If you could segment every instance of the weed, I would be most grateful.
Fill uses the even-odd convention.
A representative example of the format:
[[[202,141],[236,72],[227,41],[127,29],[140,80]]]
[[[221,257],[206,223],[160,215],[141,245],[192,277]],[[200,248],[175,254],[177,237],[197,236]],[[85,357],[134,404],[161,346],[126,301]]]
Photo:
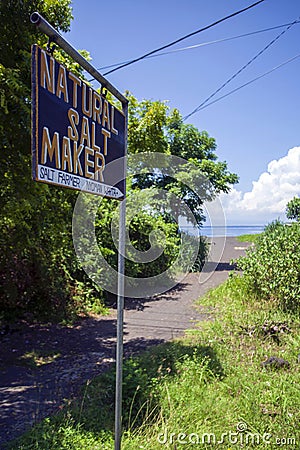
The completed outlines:
[[[260,233],[258,234],[244,234],[236,237],[236,239],[240,242],[250,242],[255,243],[260,235]]]

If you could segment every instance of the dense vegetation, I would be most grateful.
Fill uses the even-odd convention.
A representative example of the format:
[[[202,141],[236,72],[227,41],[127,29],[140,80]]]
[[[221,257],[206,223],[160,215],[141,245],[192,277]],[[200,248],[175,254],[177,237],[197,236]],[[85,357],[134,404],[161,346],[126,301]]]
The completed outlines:
[[[247,251],[247,258],[241,258],[238,262],[238,267],[243,270],[243,277],[251,293],[262,299],[273,302],[275,304],[288,310],[299,310],[300,302],[300,228],[298,223],[294,223],[289,225],[277,221],[268,225],[262,234],[257,236],[254,247]]]
[[[89,309],[100,311],[103,300],[103,291],[90,280],[80,266],[74,252],[71,233],[72,215],[77,194],[68,190],[32,182],[31,177],[30,124],[30,47],[34,42],[46,48],[47,37],[41,34],[29,21],[30,14],[37,9],[57,30],[68,31],[72,18],[70,0],[9,0],[0,2],[1,35],[0,50],[1,55],[0,74],[0,163],[2,171],[0,182],[0,242],[2,250],[0,257],[0,318],[14,318],[22,315],[31,320],[44,317],[61,319],[71,313]],[[178,155],[192,162],[197,171],[205,173],[211,182],[210,198],[222,191],[227,192],[232,184],[237,181],[237,177],[229,172],[225,162],[218,162],[215,152],[216,144],[214,139],[190,125],[185,125],[178,111],[169,109],[165,102],[145,100],[138,102],[133,95],[127,93],[129,101],[129,121],[128,152],[134,154],[147,151]],[[165,233],[167,242],[165,255],[152,265],[138,266],[128,260],[125,265],[129,276],[149,276],[170,265],[177,253],[180,239],[178,228],[170,218],[168,210],[160,203],[146,218],[147,208],[141,211],[130,224],[130,233],[133,241],[141,251],[149,248],[148,236],[152,229],[158,227]],[[187,188],[184,176],[179,182],[157,170],[155,176],[147,174],[129,179],[129,189],[134,190],[159,187],[176,193],[194,213],[198,224],[203,222],[202,199]],[[117,206],[115,201],[102,201],[96,223],[96,232],[101,250],[112,265],[116,264],[117,254],[110,232],[111,219]],[[78,76],[82,76],[82,71],[63,51],[56,49],[54,55]],[[205,247],[202,243],[199,257],[200,263],[205,255]],[[186,173],[186,177],[196,175]]]

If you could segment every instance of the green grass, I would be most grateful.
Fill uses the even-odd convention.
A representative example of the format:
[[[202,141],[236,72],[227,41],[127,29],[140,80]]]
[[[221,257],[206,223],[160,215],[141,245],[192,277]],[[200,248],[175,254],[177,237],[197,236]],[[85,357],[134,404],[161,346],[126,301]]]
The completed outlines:
[[[258,234],[245,234],[238,236],[237,235],[237,240],[241,242],[250,242],[255,243],[257,240],[258,236],[260,236],[259,232]]]
[[[297,360],[300,346],[299,316],[281,312],[275,304],[265,303],[248,296],[242,277],[235,276],[200,300],[210,311],[213,319],[199,324],[197,329],[188,331],[184,338],[156,347],[138,357],[126,361],[124,367],[124,421],[123,450],[146,449],[150,450],[199,448],[218,449],[242,448],[277,449],[289,440],[288,448],[299,448],[300,442],[299,377],[300,365]],[[11,447],[15,449],[89,449],[113,449],[114,372],[110,371],[86,385],[79,400],[68,407],[58,416],[47,419]],[[290,362],[290,368],[268,369],[260,365],[269,356],[281,357]],[[193,445],[198,439],[200,445]]]

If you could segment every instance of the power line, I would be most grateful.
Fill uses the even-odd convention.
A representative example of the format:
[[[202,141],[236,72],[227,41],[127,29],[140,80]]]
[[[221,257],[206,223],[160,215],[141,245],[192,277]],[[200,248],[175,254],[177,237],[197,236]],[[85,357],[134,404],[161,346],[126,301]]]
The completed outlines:
[[[300,57],[300,52],[299,54],[293,57],[278,65],[266,72],[247,82],[224,95],[220,97],[219,97],[211,102],[204,105],[199,109],[199,111],[204,109],[229,96],[243,88],[266,76],[278,69],[284,66]]]
[[[299,18],[293,22],[284,30],[279,34],[260,51],[236,72],[226,81],[208,97],[190,113],[183,118],[184,122],[186,120],[194,114],[198,112],[205,104],[219,92],[235,78],[252,63],[260,56],[272,45],[281,37],[295,24],[299,22]]]
[[[229,37],[211,41],[199,43],[197,44],[179,48],[147,56],[145,59],[153,58],[167,55],[178,52],[195,49],[197,48],[229,41],[262,33],[270,31],[281,28],[286,27],[294,23],[288,23],[280,25],[255,31],[242,34],[235,36]],[[99,68],[96,70],[104,70],[120,66],[131,61],[129,60],[125,61],[108,65]],[[94,78],[90,80],[87,81],[92,81]],[[298,20],[297,23],[300,23]]]
[[[137,62],[156,53],[176,44],[192,36],[202,32],[217,25],[252,8],[265,1],[266,0],[260,0],[245,8],[235,12],[212,23],[204,27],[186,35],[170,43],[160,47],[130,61],[125,63],[120,66],[113,69],[105,73],[104,76],[108,75],[127,66]]]

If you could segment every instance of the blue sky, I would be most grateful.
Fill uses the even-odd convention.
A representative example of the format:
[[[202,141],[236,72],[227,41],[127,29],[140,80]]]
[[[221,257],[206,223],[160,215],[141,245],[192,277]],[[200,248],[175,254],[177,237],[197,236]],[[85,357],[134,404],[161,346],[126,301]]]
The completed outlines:
[[[299,58],[247,87],[191,116],[188,121],[216,138],[218,159],[227,161],[229,169],[240,176],[240,182],[230,196],[222,197],[228,223],[265,223],[279,216],[283,211],[286,200],[300,193],[300,135],[299,118],[300,93],[299,84],[300,62]],[[94,0],[74,0],[71,30],[66,37],[75,48],[89,50],[93,65],[97,68],[132,59],[198,29],[254,2],[250,0],[186,0],[182,2],[171,0],[116,0],[109,2]],[[129,90],[139,99],[168,100],[170,108],[177,107],[184,116],[188,114],[261,50],[285,28],[281,28],[255,35],[178,52],[145,60],[111,74],[106,78],[122,92]],[[258,6],[209,30],[185,40],[169,50],[230,37],[292,22],[300,17],[300,4],[298,0],[266,0]],[[300,23],[295,25],[224,89],[220,96],[247,82],[300,53]]]

